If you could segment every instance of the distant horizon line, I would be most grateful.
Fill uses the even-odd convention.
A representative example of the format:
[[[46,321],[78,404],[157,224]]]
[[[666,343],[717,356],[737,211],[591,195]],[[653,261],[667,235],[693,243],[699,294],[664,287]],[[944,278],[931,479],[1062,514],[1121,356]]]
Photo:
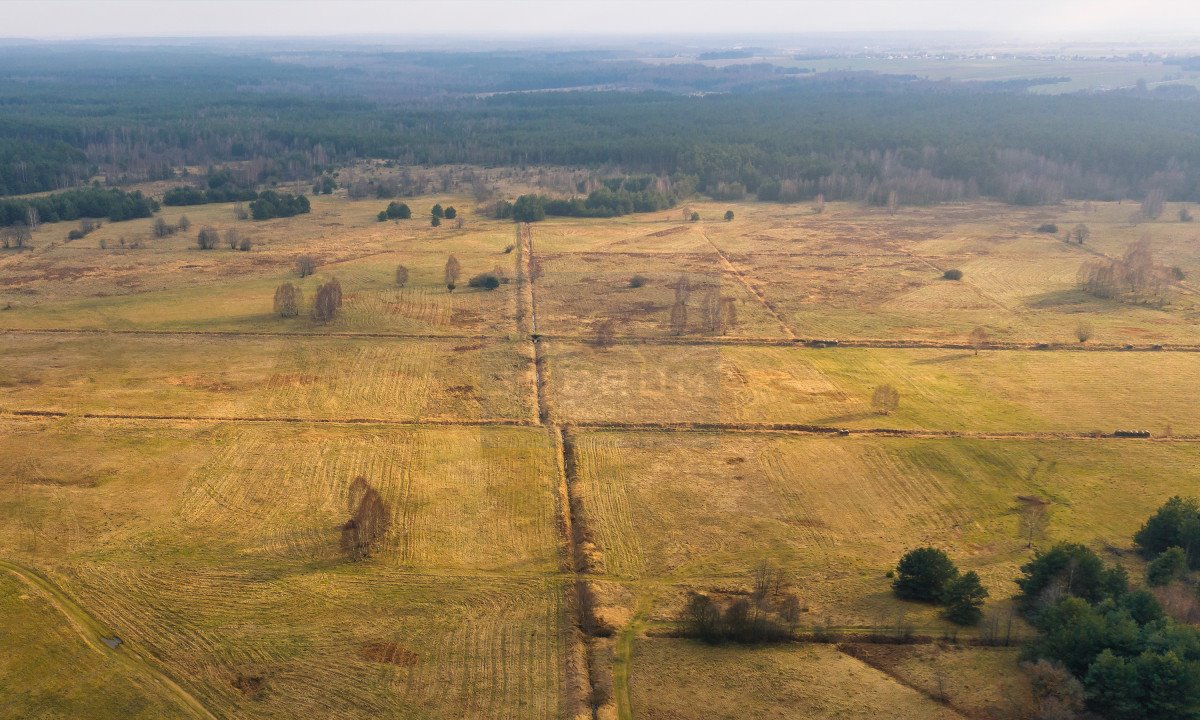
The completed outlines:
[[[300,41],[440,41],[445,42],[487,40],[507,42],[554,40],[557,45],[576,40],[598,41],[668,41],[691,40],[721,41],[735,45],[752,40],[772,40],[779,42],[833,38],[847,40],[859,38],[902,39],[958,37],[962,40],[986,40],[1020,43],[1037,43],[1133,44],[1169,41],[1196,44],[1200,52],[1200,32],[1143,31],[1131,36],[1116,36],[1100,32],[1087,34],[1054,36],[1005,31],[935,29],[931,30],[908,29],[904,30],[831,30],[783,33],[762,31],[746,32],[587,32],[565,33],[555,31],[514,33],[504,32],[433,32],[387,33],[352,32],[315,34],[223,33],[130,35],[126,34],[0,36],[0,43],[9,44],[24,43],[121,42],[245,40]]]

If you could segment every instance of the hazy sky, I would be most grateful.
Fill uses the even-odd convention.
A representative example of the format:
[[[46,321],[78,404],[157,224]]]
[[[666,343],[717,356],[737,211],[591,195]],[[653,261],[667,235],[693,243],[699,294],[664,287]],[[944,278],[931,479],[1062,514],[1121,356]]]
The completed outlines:
[[[37,37],[42,38],[253,35],[316,36],[372,34],[383,35],[506,35],[802,33],[852,31],[968,30],[1053,38],[1097,37],[1116,39],[1153,33],[1200,36],[1200,0],[657,0],[37,0],[0,0],[0,37]]]

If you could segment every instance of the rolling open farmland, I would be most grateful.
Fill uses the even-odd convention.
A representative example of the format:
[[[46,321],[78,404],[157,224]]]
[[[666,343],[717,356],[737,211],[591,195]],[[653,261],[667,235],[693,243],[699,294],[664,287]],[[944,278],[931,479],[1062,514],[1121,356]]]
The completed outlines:
[[[1198,260],[1189,236],[1164,222],[1133,223],[1116,205],[1026,209],[983,202],[898,210],[838,202],[817,213],[807,206],[710,202],[607,219],[556,217],[532,224],[493,219],[466,196],[410,197],[414,217],[426,218],[435,202],[458,205],[461,221],[377,220],[382,203],[330,195],[314,198],[312,214],[258,222],[238,219],[230,202],[164,210],[162,216],[252,238],[250,250],[197,249],[192,233],[155,237],[151,219],[107,224],[82,239],[62,241],[60,225],[42,224],[30,250],[0,255],[0,600],[0,682],[29,688],[2,717],[735,718],[1025,718],[1032,692],[1014,647],[979,647],[999,618],[1022,640],[1034,631],[1011,612],[1020,565],[1057,540],[1079,541],[1138,576],[1145,570],[1130,537],[1162,501],[1200,482],[1200,424],[1190,390],[1200,376],[1197,294],[1186,278],[1140,305],[1100,299],[1079,290],[1079,266],[1149,235],[1159,258],[1189,273]],[[682,613],[694,591],[743,598],[765,564],[791,577],[797,612],[794,640],[763,647],[707,644],[685,636]],[[895,599],[888,574],[902,553],[925,544],[944,548],[988,590],[984,625],[959,631],[931,605]],[[1085,246],[1035,229],[1049,218],[1093,228]],[[281,318],[273,296],[284,282],[300,289],[298,312]],[[862,644],[884,628],[909,628],[921,642]],[[339,284],[331,318],[312,313],[332,279]],[[1024,527],[1031,502],[1048,513],[1035,539]],[[895,406],[878,405],[881,385],[898,394]],[[1150,437],[1113,438],[1114,430],[1149,431]],[[299,277],[300,258],[313,258],[314,272]]]

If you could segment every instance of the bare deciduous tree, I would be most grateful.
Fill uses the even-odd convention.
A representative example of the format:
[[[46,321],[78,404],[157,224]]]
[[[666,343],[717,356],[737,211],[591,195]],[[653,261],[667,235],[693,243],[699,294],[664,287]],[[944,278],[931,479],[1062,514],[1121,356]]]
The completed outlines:
[[[681,335],[686,332],[688,316],[688,300],[690,296],[690,281],[685,273],[679,277],[673,286],[675,293],[675,300],[670,313],[671,332],[676,335]]]
[[[712,335],[720,335],[724,333],[724,317],[722,311],[722,299],[718,288],[709,288],[703,295],[700,306],[702,327],[705,332]]]
[[[1094,327],[1090,321],[1082,321],[1075,327],[1075,336],[1081,344],[1086,342],[1094,336]]]
[[[204,227],[198,232],[197,239],[197,243],[200,250],[209,250],[215,248],[221,239],[219,233],[216,229],[209,227]]]
[[[301,295],[301,291],[289,282],[281,285],[277,288],[274,297],[274,312],[282,317],[294,317],[298,315],[300,306],[302,302]]]
[[[407,285],[409,278],[409,272],[405,265],[398,265],[395,272],[395,282],[398,287],[404,287]]]
[[[1044,659],[1032,663],[1026,662],[1022,666],[1030,680],[1036,706],[1032,720],[1077,720],[1083,717],[1085,710],[1085,691],[1083,685],[1063,666]]]
[[[822,214],[825,210],[825,197],[823,193],[818,193],[814,201],[813,209],[815,214]]]
[[[1164,290],[1173,278],[1169,270],[1155,266],[1152,245],[1148,236],[1143,236],[1128,247],[1120,260],[1098,259],[1086,262],[1081,267],[1078,274],[1078,284],[1084,292],[1101,298],[1137,302],[1163,302]]]
[[[182,215],[179,220],[178,225],[179,230],[185,232],[190,229],[191,223],[189,219],[186,215]]]
[[[613,346],[615,342],[615,322],[610,318],[605,318],[593,324],[592,329],[592,343],[595,348],[604,350]]]
[[[1160,188],[1155,188],[1148,191],[1140,206],[1139,213],[1142,219],[1153,220],[1158,218],[1162,215],[1165,198],[1165,192]]]
[[[175,230],[173,227],[169,225],[163,217],[160,216],[155,219],[153,226],[153,233],[155,237],[160,238],[166,237],[172,234]]]
[[[233,228],[229,228],[225,234],[225,240],[230,250],[236,250],[240,244],[240,237],[238,231]]]
[[[1021,504],[1019,511],[1019,528],[1020,538],[1026,542],[1026,547],[1031,548],[1035,541],[1044,538],[1049,525],[1050,508],[1048,502],[1037,497],[1023,496],[1019,498]]]
[[[314,301],[312,313],[313,319],[319,322],[328,322],[334,319],[341,304],[341,288],[337,280],[333,279],[319,286]]]
[[[1069,239],[1074,242],[1081,245],[1090,237],[1090,230],[1087,225],[1081,223],[1076,225],[1071,232],[1069,236]]]
[[[899,408],[900,396],[897,390],[890,385],[885,384],[876,387],[872,395],[871,401],[872,409],[878,414],[883,415],[887,415]]]
[[[450,255],[447,260],[444,270],[444,280],[449,292],[453,292],[461,275],[461,266],[458,260],[454,255]]]
[[[302,255],[297,258],[296,270],[299,277],[303,278],[314,274],[317,267],[317,261],[313,256],[307,255]]]
[[[29,226],[23,223],[17,223],[4,230],[0,235],[4,248],[15,248],[19,249],[24,248],[29,244],[32,238],[32,232]]]
[[[989,341],[990,337],[986,329],[980,326],[976,326],[971,332],[969,336],[969,342],[973,350],[975,355],[978,355],[980,350],[986,346]]]

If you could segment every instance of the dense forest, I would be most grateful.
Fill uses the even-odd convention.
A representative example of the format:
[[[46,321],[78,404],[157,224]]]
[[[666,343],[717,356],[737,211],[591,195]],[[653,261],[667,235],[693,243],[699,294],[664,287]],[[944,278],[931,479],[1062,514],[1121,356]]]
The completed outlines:
[[[184,166],[243,161],[251,182],[312,178],[331,165],[362,157],[379,157],[409,164],[566,165],[672,177],[714,197],[793,201],[817,196],[885,202],[894,191],[901,203],[922,204],[984,195],[1022,204],[1054,203],[1064,198],[1115,199],[1160,190],[1171,200],[1200,200],[1200,102],[1180,93],[1103,93],[1045,96],[1027,93],[1031,82],[961,83],[858,73],[819,73],[755,62],[720,68],[696,63],[652,64],[600,51],[545,53],[392,52],[367,49],[238,54],[216,47],[165,48],[58,45],[0,47],[0,196],[75,187],[99,173],[115,183],[174,177]],[[169,199],[185,203],[250,193],[227,185]],[[576,87],[572,92],[513,92]]]

